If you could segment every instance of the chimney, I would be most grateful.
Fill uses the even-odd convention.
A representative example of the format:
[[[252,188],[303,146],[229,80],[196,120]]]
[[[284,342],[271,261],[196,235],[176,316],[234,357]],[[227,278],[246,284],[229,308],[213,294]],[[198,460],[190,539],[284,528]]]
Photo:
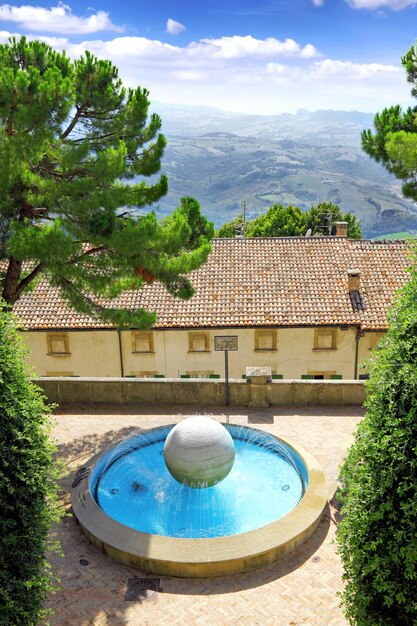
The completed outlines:
[[[355,292],[359,292],[360,288],[360,271],[357,269],[351,269],[349,270],[348,271],[348,289],[349,293]]]
[[[334,223],[335,227],[335,236],[338,237],[343,237],[347,238],[348,232],[348,223],[346,222],[336,222]]]

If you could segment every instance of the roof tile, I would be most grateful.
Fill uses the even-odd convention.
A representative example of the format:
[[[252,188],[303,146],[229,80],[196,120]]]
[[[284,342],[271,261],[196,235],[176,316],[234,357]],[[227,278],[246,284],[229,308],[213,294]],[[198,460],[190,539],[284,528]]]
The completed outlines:
[[[382,329],[387,327],[386,314],[396,290],[408,280],[409,248],[405,241],[380,241],[352,240],[337,237],[307,238],[292,238],[214,239],[212,251],[206,264],[189,275],[196,293],[189,301],[173,298],[159,282],[147,284],[141,290],[125,292],[112,302],[113,307],[132,309],[142,307],[156,311],[158,318],[154,328],[176,328],[263,326],[275,326],[359,324],[365,329]],[[45,329],[111,328],[111,325],[72,310],[61,298],[59,290],[43,280],[32,293],[24,294],[13,308],[22,325],[29,330]],[[356,298],[353,306],[348,291],[348,270],[356,266],[360,272],[360,301]]]

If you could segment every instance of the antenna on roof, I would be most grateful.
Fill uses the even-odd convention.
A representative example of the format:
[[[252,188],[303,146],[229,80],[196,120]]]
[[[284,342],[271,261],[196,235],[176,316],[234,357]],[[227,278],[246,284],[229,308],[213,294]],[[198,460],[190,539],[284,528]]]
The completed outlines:
[[[237,238],[242,238],[245,236],[246,224],[246,200],[243,200],[242,205],[242,222],[240,223],[235,224],[234,228],[235,228]]]
[[[318,232],[319,231],[324,231],[322,232],[315,233],[317,234],[326,236],[330,236],[332,232],[332,216],[333,218],[332,212],[324,212],[326,211],[318,213],[319,217],[323,219],[323,225],[319,225],[316,227]]]
[[[312,235],[312,230],[313,229],[309,228],[306,233],[305,236],[306,237],[311,237]]]

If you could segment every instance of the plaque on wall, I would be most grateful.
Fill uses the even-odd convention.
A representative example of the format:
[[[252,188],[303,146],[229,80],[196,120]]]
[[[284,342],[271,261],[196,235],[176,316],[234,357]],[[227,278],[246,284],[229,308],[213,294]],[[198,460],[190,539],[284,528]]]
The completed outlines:
[[[214,346],[216,351],[234,351],[238,350],[238,336],[214,336]]]

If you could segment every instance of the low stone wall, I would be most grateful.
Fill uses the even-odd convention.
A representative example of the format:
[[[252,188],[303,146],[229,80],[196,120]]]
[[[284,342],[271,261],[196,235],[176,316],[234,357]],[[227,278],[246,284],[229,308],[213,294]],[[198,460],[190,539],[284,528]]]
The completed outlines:
[[[33,381],[43,389],[48,401],[59,404],[97,404],[101,403],[158,405],[171,404],[175,405],[218,406],[225,406],[225,381],[221,379],[216,380],[200,379],[162,379],[90,378],[58,378],[37,378]],[[275,406],[296,405],[362,405],[365,399],[365,386],[362,381],[350,380],[341,381],[301,380],[280,380],[267,383],[263,386],[265,405]],[[229,406],[257,406],[255,399],[259,398],[259,387],[242,380],[231,380],[229,384],[230,397]]]

